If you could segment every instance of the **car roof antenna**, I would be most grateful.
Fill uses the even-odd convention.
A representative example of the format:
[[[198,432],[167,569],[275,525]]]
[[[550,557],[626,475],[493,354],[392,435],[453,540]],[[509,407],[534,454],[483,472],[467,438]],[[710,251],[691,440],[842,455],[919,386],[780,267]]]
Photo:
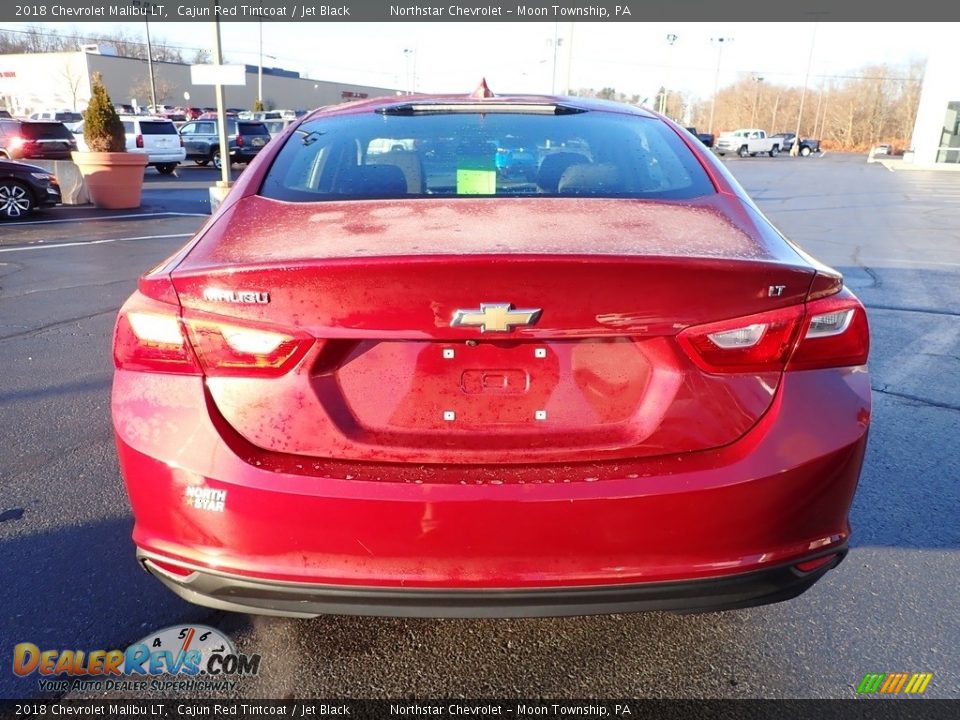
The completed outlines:
[[[474,99],[479,99],[495,97],[495,95],[488,85],[485,78],[481,78],[480,82],[476,89],[468,96]]]

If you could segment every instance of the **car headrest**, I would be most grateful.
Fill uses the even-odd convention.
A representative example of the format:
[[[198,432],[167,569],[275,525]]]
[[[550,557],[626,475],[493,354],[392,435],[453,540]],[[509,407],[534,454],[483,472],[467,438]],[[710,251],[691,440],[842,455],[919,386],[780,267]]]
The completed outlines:
[[[623,192],[619,171],[615,165],[608,163],[601,164],[575,165],[567,169],[563,174],[558,184],[558,193],[563,194],[615,194]]]
[[[589,164],[590,160],[587,156],[580,153],[564,152],[558,152],[546,156],[541,163],[537,175],[537,185],[542,192],[554,194],[558,191],[559,182],[565,171],[572,166],[579,164]]]
[[[383,153],[367,155],[367,165],[391,165],[399,168],[404,175],[406,183],[406,192],[412,194],[425,194],[425,175],[422,160],[419,152],[406,150],[400,145],[401,149]]]
[[[339,184],[339,194],[363,197],[395,197],[407,194],[407,180],[402,170],[394,165],[366,165],[352,168],[344,174]]]

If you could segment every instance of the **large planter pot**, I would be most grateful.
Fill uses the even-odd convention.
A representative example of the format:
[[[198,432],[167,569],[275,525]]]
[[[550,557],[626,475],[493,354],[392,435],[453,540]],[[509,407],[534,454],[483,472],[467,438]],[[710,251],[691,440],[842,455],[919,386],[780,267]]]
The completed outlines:
[[[144,169],[148,161],[147,154],[124,152],[115,153],[95,152],[72,152],[72,158],[82,174],[91,201],[98,207],[109,209],[123,209],[138,208],[141,203]]]

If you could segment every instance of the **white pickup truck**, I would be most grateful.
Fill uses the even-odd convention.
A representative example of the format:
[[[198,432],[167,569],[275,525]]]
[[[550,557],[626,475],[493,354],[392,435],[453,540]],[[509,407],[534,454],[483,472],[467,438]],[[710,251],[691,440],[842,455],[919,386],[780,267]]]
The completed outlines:
[[[780,153],[782,138],[768,137],[764,130],[756,129],[740,129],[727,133],[722,133],[715,143],[714,149],[721,157],[728,152],[736,153],[741,157],[753,156],[764,153],[774,157]]]

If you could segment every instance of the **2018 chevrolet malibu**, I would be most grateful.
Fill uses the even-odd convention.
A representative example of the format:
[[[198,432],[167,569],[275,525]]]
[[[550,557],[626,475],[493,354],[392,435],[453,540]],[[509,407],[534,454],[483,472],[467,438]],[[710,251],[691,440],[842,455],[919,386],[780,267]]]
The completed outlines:
[[[867,316],[839,273],[814,260],[780,234],[697,139],[665,118],[634,107],[578,98],[496,96],[483,86],[471,95],[393,97],[324,108],[293,124],[259,154],[213,217],[182,250],[142,277],[115,324],[112,409],[120,461],[135,516],[134,540],[143,566],[180,596],[203,605],[238,611],[299,616],[333,613],[443,616],[556,615],[659,609],[694,611],[743,607],[788,599],[802,593],[844,557],[850,532],[848,513],[860,473],[870,420]],[[497,173],[497,140],[508,136],[538,155],[535,175]]]

